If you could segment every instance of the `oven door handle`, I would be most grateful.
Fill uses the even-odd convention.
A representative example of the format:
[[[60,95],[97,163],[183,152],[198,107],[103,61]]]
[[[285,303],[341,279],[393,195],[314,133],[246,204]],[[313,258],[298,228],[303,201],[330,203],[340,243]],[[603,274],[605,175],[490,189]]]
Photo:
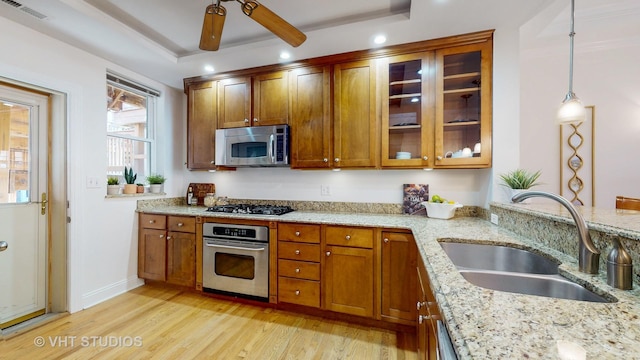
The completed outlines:
[[[264,247],[260,248],[254,248],[238,247],[234,246],[222,245],[206,243],[206,246],[209,247],[215,247],[229,249],[239,250],[256,251],[256,252],[260,251],[264,251],[265,249]]]

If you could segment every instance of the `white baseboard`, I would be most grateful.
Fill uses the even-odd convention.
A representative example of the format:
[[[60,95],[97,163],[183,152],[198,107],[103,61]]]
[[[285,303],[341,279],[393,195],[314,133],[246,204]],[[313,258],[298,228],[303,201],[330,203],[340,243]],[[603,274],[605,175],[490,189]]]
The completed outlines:
[[[82,299],[83,309],[91,307],[140,286],[144,285],[144,280],[135,276],[128,279],[123,280],[95,290],[85,294],[83,294]]]

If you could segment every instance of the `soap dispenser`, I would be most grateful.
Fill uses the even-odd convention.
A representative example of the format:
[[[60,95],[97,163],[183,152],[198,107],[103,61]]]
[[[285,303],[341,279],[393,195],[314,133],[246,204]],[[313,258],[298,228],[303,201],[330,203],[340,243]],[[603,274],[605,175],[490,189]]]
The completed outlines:
[[[620,242],[616,237],[613,242],[613,246],[607,257],[607,283],[611,286],[619,289],[626,290],[632,289],[632,259],[629,254],[624,248]]]

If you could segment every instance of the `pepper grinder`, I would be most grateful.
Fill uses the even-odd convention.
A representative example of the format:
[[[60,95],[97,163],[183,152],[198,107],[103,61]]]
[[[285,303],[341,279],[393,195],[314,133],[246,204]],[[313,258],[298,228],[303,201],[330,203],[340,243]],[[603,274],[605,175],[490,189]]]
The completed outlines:
[[[618,239],[614,238],[613,246],[607,257],[607,283],[611,286],[619,289],[626,290],[632,289],[632,259],[628,252],[624,248]]]

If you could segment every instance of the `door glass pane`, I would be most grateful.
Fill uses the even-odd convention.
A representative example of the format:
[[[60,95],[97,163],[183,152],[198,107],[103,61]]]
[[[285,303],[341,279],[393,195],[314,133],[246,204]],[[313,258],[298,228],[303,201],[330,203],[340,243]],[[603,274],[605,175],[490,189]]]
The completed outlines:
[[[237,278],[251,280],[255,278],[255,258],[251,256],[235,254],[223,253],[217,252],[215,255],[215,273],[220,276],[232,277]]]
[[[389,111],[389,154],[387,154],[389,159],[407,159],[421,157],[421,135],[422,69],[422,59],[416,60],[392,63],[389,66],[389,97],[388,101]]]
[[[443,122],[444,127],[443,140],[443,148],[446,157],[460,157],[479,156],[481,147],[480,143],[481,97],[481,51],[471,52],[444,56]],[[463,152],[465,148],[470,149]]]
[[[30,183],[29,164],[30,158],[29,147],[31,107],[14,103],[0,98],[0,204],[15,203],[25,203],[29,202],[29,189]]]

